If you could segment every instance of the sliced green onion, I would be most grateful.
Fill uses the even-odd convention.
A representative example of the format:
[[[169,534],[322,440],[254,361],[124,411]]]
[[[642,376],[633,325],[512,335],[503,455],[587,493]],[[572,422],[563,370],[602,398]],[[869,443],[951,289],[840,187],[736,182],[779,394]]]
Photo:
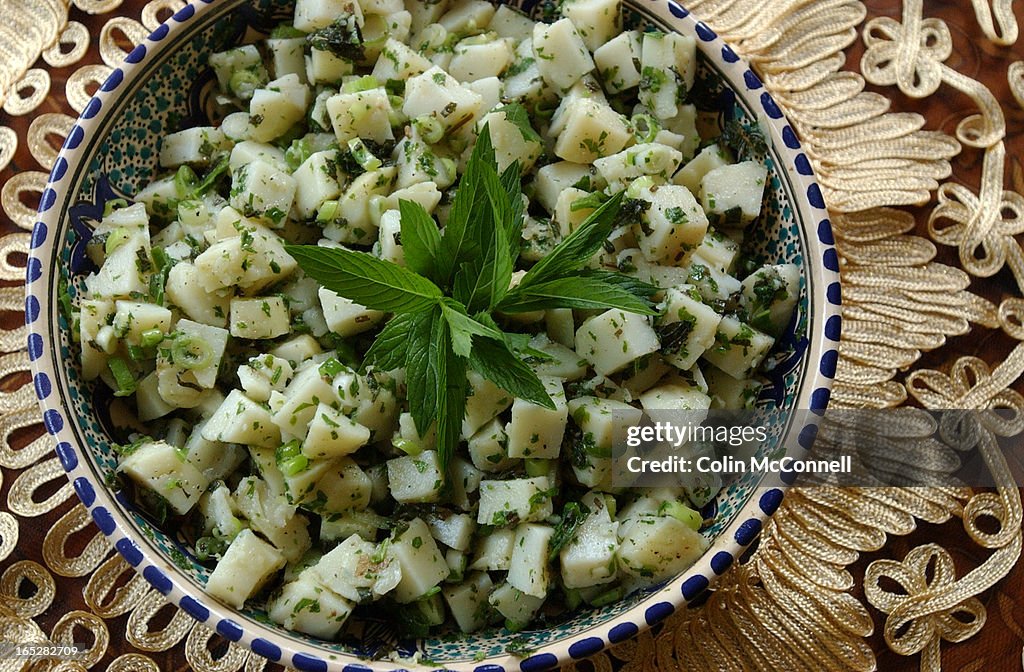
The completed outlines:
[[[263,84],[262,78],[257,73],[250,69],[235,71],[230,77],[228,86],[231,92],[240,98],[246,98],[250,97],[254,90]]]
[[[151,348],[159,344],[164,339],[164,333],[159,329],[154,328],[142,332],[140,339],[141,346],[145,348]]]
[[[582,602],[582,598],[581,591],[576,588],[564,588],[565,600],[567,606],[569,610],[575,610]]]
[[[308,466],[308,458],[304,455],[300,454],[285,460],[280,464],[281,471],[286,476],[294,476],[306,470]]]
[[[119,397],[125,397],[134,393],[136,389],[137,383],[134,374],[126,362],[121,357],[111,357],[108,361],[108,366],[115,380],[117,387],[114,394]]]
[[[130,239],[131,235],[130,231],[124,227],[120,227],[108,233],[104,246],[105,255],[109,255]]]
[[[660,124],[657,119],[647,114],[637,114],[632,118],[633,131],[637,144],[653,143],[657,135],[662,129]]]
[[[423,141],[429,144],[435,144],[441,141],[444,137],[444,126],[432,115],[422,115],[412,120],[412,123],[419,133]]]
[[[594,192],[574,201],[570,206],[570,211],[573,212],[584,209],[596,209],[609,199],[603,192]]]
[[[285,159],[288,165],[293,171],[296,169],[309,158],[313,151],[310,142],[304,137],[292,141],[285,153]]]
[[[666,501],[660,506],[658,511],[659,515],[672,517],[678,520],[694,530],[699,530],[703,523],[703,519],[698,512],[678,501]]]
[[[174,339],[171,352],[173,361],[176,365],[186,369],[199,369],[207,366],[213,356],[210,347],[204,340],[195,337],[187,336],[180,336]]]
[[[551,468],[551,460],[536,458],[527,458],[525,461],[525,468],[526,472],[529,477],[537,477],[549,475]]]
[[[331,357],[326,360],[320,365],[319,370],[320,374],[333,379],[337,375],[346,370],[346,367],[338,359]]]
[[[352,157],[364,170],[369,171],[375,170],[382,165],[382,161],[371,152],[360,138],[353,138],[348,141],[348,146],[351,153]]]
[[[301,444],[299,440],[293,439],[277,448],[275,452],[275,458],[277,463],[280,464],[301,454]]]
[[[152,351],[140,346],[130,344],[126,346],[129,357],[132,361],[139,362],[152,358],[156,355]]]
[[[620,585],[605,592],[598,595],[590,600],[590,605],[596,607],[603,607],[618,601],[622,599],[625,595],[625,591]]]
[[[343,85],[341,89],[341,93],[355,93],[375,89],[381,87],[379,82],[373,75],[367,75],[351,81]]]
[[[210,536],[206,536],[198,539],[195,544],[196,557],[201,561],[205,561],[213,557],[222,555],[226,551],[228,544],[225,540]]]
[[[633,199],[638,198],[642,190],[652,187],[655,183],[653,177],[645,175],[634,180],[626,190],[626,198]]]
[[[339,208],[339,202],[336,200],[328,200],[323,202],[318,210],[317,217],[317,221],[321,223],[328,223],[334,221],[337,215]]]
[[[604,498],[606,509],[611,519],[614,520],[617,512],[617,501],[614,496],[609,494],[605,494]]]
[[[552,101],[546,101],[542,100],[537,103],[535,110],[535,114],[538,118],[545,119],[551,119],[554,115],[561,100],[556,99]]]
[[[129,205],[128,201],[123,198],[117,198],[105,202],[103,213],[103,217],[106,217],[112,214],[115,210],[126,207]]]
[[[393,439],[392,443],[395,448],[409,455],[418,455],[423,452],[423,447],[420,443],[400,437],[398,437]]]
[[[177,194],[179,198],[184,198],[192,194],[199,182],[198,176],[190,166],[186,165],[180,166],[175,174],[174,183]]]
[[[306,36],[305,32],[285,23],[283,23],[273,28],[270,34],[270,39],[284,39],[305,37]]]

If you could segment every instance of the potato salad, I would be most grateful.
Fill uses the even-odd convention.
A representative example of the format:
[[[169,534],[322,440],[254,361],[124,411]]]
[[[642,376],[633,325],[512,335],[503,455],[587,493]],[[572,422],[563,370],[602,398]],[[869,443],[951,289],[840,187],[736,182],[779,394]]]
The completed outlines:
[[[211,55],[218,123],[170,133],[159,144],[159,174],[130,201],[110,201],[86,248],[95,266],[68,310],[81,346],[81,376],[103,383],[126,402],[139,420],[121,440],[116,481],[152,519],[187,539],[187,550],[210,569],[207,593],[234,608],[253,607],[287,629],[335,639],[352,613],[384,613],[411,637],[500,626],[515,631],[666,581],[690,566],[707,549],[700,512],[721,486],[713,480],[677,489],[615,488],[611,458],[616,426],[640,424],[649,409],[751,408],[760,390],[758,371],[791,318],[801,287],[793,265],[761,265],[741,252],[745,229],[761,215],[767,172],[756,126],[721,129],[702,109],[694,39],[688,36],[623,29],[620,0],[568,0],[544,22],[483,0],[297,0],[293,20],[261,40]],[[316,251],[349,255],[340,267],[406,293],[388,303],[331,285],[339,273],[314,263]]]

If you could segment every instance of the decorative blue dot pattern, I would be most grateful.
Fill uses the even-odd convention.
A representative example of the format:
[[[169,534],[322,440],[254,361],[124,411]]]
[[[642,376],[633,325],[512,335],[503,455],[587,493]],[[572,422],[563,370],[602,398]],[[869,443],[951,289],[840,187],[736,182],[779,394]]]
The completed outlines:
[[[200,590],[210,572],[196,563],[176,569],[166,563],[177,543],[136,513],[122,496],[108,493],[100,476],[117,463],[93,411],[93,400],[74,363],[65,321],[57,318],[54,278],[67,274],[77,234],[70,230],[66,215],[69,203],[130,194],[151,177],[156,162],[155,139],[174,128],[170,118],[192,105],[186,81],[196,81],[198,54],[210,52],[214,34],[236,23],[243,0],[202,1],[201,5],[186,5],[130,52],[123,66],[113,70],[71,129],[41,197],[26,273],[28,292],[25,311],[35,391],[43,406],[46,429],[58,437],[57,454],[81,501],[124,558],[169,600],[231,641],[239,642],[274,661],[286,660],[299,670],[370,672],[370,666],[354,662],[353,649],[288,633],[247,611],[239,613],[212,600]],[[828,402],[840,335],[838,261],[823,198],[806,155],[793,153],[801,144],[761,81],[708,26],[695,20],[683,6],[673,0],[628,1],[628,24],[680,30],[698,37],[701,68],[725,75],[737,95],[725,89],[737,113],[752,119],[765,114],[776,143],[769,161],[771,180],[764,219],[774,225],[756,251],[766,258],[793,261],[821,259],[821,267],[805,267],[797,332],[807,334],[794,364],[780,380],[780,403],[823,409]],[[763,519],[778,509],[789,474],[774,488],[749,478],[734,483],[705,509],[716,521],[707,534],[715,541],[711,550],[697,565],[668,585],[636,594],[617,604],[587,612],[550,630],[514,634],[497,631],[461,641],[417,642],[414,647],[442,664],[465,662],[481,651],[489,658],[475,672],[539,671],[591,655],[605,646],[635,636],[641,628],[665,619],[680,605],[705,593],[713,577],[726,572],[761,531]],[[520,661],[503,653],[514,635],[540,652]],[[265,5],[275,4],[282,17],[290,14],[287,0],[258,0]],[[811,423],[800,432],[801,445],[817,428]],[[776,167],[793,163],[799,180]],[[823,304],[811,306],[811,294]],[[524,1],[524,7],[544,4]]]

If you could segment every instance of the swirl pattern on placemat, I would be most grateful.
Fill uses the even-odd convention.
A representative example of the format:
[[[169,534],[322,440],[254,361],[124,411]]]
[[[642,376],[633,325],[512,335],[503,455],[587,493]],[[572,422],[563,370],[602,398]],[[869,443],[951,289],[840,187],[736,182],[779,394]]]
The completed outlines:
[[[782,0],[760,4],[729,0],[695,0],[687,4],[753,64],[804,142],[831,212],[843,283],[843,331],[831,405],[842,408],[892,408],[912,401],[925,408],[1024,408],[1024,398],[1008,388],[1024,374],[1024,305],[1019,298],[989,297],[973,290],[976,281],[1009,269],[1019,292],[1024,286],[1024,253],[1017,238],[1024,230],[1024,196],[1005,185],[1007,116],[990,89],[947,64],[953,52],[950,29],[941,19],[926,16],[923,0],[904,0],[901,20],[882,16],[866,22],[866,7],[856,0]],[[985,626],[986,609],[976,597],[1004,577],[1021,554],[1021,500],[993,438],[1002,428],[982,423],[956,436],[966,448],[977,449],[1000,485],[994,493],[945,488],[883,489],[821,488],[791,490],[762,533],[759,547],[746,563],[728,568],[705,604],[678,614],[654,632],[643,633],[584,663],[598,672],[613,670],[874,670],[877,660],[867,642],[878,616],[886,645],[901,655],[919,654],[923,671],[941,668],[941,643],[967,640]],[[117,672],[169,669],[185,664],[201,672],[265,669],[265,660],[229,643],[168,604],[108,546],[76,501],[40,428],[20,326],[0,333],[0,375],[14,381],[0,391],[0,458],[8,503],[0,518],[0,640],[78,642],[87,630],[91,646],[82,660],[32,669],[102,669]],[[153,0],[145,4],[107,0],[39,1],[0,0],[0,102],[8,118],[36,115],[23,135],[0,125],[0,172],[10,165],[23,142],[35,165],[20,165],[1,188],[3,210],[14,225],[29,232],[49,165],[92,90],[146,32],[184,4],[179,0]],[[863,586],[867,604],[853,595],[856,581],[849,568],[864,553],[878,551],[922,522],[939,523],[959,518],[969,538],[988,556],[961,577],[944,548],[933,543],[912,549],[903,557],[870,564]],[[928,128],[919,114],[893,113],[886,97],[865,90],[865,80],[915,98],[931,96],[947,87],[969,97],[976,109],[960,118],[952,135]],[[994,368],[973,357],[940,357],[949,340],[978,329],[999,330],[1017,346]],[[994,45],[1014,44],[1018,31],[1010,0],[972,0],[979,28]],[[0,280],[20,282],[26,272],[17,260],[29,247],[28,233],[13,233],[0,241]],[[951,159],[965,148],[982,153],[981,179],[977,190],[952,179]],[[46,527],[38,562],[13,557],[27,525]],[[81,591],[85,608],[45,618],[58,597],[57,586]],[[1006,78],[1017,103],[1024,108],[1024,63],[1013,63]],[[903,206],[927,204],[936,197],[924,236]],[[863,40],[862,76],[845,69],[845,54],[860,35]],[[0,287],[0,310],[21,311],[21,286]],[[57,98],[50,69],[75,67]],[[918,366],[929,352],[931,362],[946,361],[947,373]],[[955,251],[956,262],[940,262],[942,248]],[[111,14],[100,24],[79,14]],[[885,579],[902,587],[898,594],[884,588]],[[995,532],[980,521],[997,520]]]

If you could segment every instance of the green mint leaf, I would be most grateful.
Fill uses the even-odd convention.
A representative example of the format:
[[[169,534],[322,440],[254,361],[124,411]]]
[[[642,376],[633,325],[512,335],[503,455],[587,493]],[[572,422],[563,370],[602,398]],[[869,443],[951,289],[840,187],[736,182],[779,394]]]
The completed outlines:
[[[442,296],[441,290],[428,279],[394,263],[376,258],[368,254],[337,248],[287,245],[286,250],[298,263],[304,272],[325,287],[354,302],[370,309],[399,313],[415,312],[425,310],[436,304]]]
[[[597,278],[581,276],[572,276],[535,284],[523,290],[515,290],[506,296],[499,308],[504,313],[520,313],[553,308],[567,308],[589,310],[602,310],[616,308],[630,312],[645,315],[656,314],[649,302],[625,289]]]
[[[518,160],[510,165],[500,176],[501,184],[507,194],[510,212],[506,228],[506,233],[510,248],[510,255],[514,264],[520,253],[520,246],[525,214],[525,207],[522,196],[521,171],[521,166]]]
[[[466,360],[454,354],[450,341],[445,349],[446,385],[439,397],[437,421],[436,443],[441,471],[447,475],[448,469],[460,439],[468,386],[466,374]]]
[[[440,232],[435,222],[428,212],[420,204],[402,199],[399,204],[401,227],[401,241],[403,248],[407,267],[416,272],[428,278],[434,276],[434,260],[441,242]]]
[[[542,383],[532,369],[516,356],[505,341],[486,338],[479,338],[474,341],[469,361],[470,367],[502,389],[515,396],[552,410],[555,408]]]
[[[442,312],[450,327],[453,348],[454,352],[461,357],[466,358],[470,356],[473,336],[481,336],[501,340],[504,334],[496,328],[482,323],[467,315],[462,306],[454,301],[446,300],[441,303]]]
[[[532,285],[563,277],[586,265],[610,235],[623,199],[623,192],[619,192],[588,216],[581,225],[527,272],[518,286],[523,290]]]
[[[362,367],[364,371],[370,365],[385,371],[401,368],[405,366],[410,343],[409,335],[414,324],[415,314],[406,313],[397,315],[387,322],[365,355]]]
[[[406,374],[407,396],[411,414],[417,429],[421,436],[426,434],[433,422],[439,417],[438,410],[439,397],[447,387],[447,358],[444,351],[448,348],[448,331],[439,306],[413,315],[407,335],[409,342],[406,360]]]
[[[471,260],[479,254],[478,239],[473,232],[483,227],[493,227],[494,220],[480,221],[481,217],[488,217],[493,209],[488,193],[482,183],[486,172],[496,173],[494,153],[488,126],[480,131],[473,151],[458,185],[436,258],[438,279],[444,284],[448,283],[462,263]]]
[[[528,142],[543,143],[542,138],[531,125],[528,112],[522,105],[515,103],[511,103],[500,108],[496,111],[503,112],[506,120],[516,126],[520,132],[524,141]]]

